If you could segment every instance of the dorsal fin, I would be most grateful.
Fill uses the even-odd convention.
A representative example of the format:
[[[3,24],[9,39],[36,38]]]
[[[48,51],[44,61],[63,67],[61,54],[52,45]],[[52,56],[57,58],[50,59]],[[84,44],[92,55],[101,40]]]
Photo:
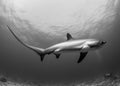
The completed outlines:
[[[73,38],[70,33],[67,33],[66,38],[67,36],[67,40],[69,40],[73,39]]]

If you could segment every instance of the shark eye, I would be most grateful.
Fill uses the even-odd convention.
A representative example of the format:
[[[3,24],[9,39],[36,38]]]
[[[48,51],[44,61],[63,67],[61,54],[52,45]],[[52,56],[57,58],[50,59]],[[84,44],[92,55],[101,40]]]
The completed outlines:
[[[106,42],[107,41],[102,41],[102,44],[105,44]]]
[[[105,42],[107,41],[101,41],[98,43],[103,44],[107,43]]]

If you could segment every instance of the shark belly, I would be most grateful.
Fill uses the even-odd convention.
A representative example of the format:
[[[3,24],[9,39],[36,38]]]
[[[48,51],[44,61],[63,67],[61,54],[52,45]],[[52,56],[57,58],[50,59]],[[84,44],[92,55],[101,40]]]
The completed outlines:
[[[57,51],[54,52],[57,53],[66,53],[69,52],[67,53],[72,52],[80,52],[81,50],[81,48],[63,48]]]
[[[94,51],[100,48],[95,48],[85,47],[87,48],[83,48],[81,51],[81,52],[85,52]]]

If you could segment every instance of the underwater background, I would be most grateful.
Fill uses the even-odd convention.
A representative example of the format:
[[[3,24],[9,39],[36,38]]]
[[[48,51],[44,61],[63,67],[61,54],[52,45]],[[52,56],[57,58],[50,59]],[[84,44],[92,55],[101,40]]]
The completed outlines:
[[[37,81],[43,83],[67,83],[79,81],[83,81],[90,80],[94,78],[102,75],[109,72],[112,73],[119,73],[120,69],[119,64],[120,66],[120,57],[119,59],[120,45],[120,1],[118,0],[62,0],[50,0],[52,1],[42,0],[0,0],[0,72],[10,77],[26,79],[27,80]],[[66,41],[66,33],[70,32],[73,37],[78,39],[85,38],[92,38],[101,39],[107,41],[107,44],[102,48],[96,51],[89,52],[85,59],[79,64],[76,63],[79,57],[79,53],[63,53],[60,58],[61,59],[56,59],[54,55],[49,55],[45,56],[44,62],[41,62],[39,56],[35,53],[22,45],[16,40],[7,28],[6,25],[9,25],[12,29],[22,41],[31,45],[43,48],[46,48],[54,44],[61,42]]]

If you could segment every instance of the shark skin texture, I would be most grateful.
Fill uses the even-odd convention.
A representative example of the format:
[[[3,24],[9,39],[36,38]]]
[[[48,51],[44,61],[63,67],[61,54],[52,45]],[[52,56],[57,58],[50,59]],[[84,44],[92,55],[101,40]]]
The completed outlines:
[[[53,54],[55,55],[57,59],[59,59],[61,54],[63,53],[70,52],[80,52],[80,54],[79,58],[77,62],[78,63],[82,62],[84,58],[85,58],[89,51],[93,51],[98,49],[101,48],[105,43],[106,45],[106,41],[104,41],[96,39],[77,39],[73,38],[71,34],[69,33],[66,34],[67,40],[63,42],[56,44],[44,49],[42,48],[32,46],[25,43],[20,40],[15,34],[11,28],[7,25],[7,27],[14,37],[24,46],[38,54],[40,56],[40,60],[43,61],[45,56],[46,55]]]

